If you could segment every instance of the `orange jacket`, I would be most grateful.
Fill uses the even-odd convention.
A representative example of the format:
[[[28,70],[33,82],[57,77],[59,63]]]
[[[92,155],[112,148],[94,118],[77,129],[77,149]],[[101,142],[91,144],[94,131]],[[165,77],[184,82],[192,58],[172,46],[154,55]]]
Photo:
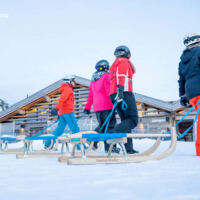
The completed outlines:
[[[58,103],[55,108],[58,110],[58,114],[61,115],[69,113],[74,112],[74,99],[73,86],[68,84],[62,83],[60,88],[59,89],[60,94],[61,92],[61,96]]]

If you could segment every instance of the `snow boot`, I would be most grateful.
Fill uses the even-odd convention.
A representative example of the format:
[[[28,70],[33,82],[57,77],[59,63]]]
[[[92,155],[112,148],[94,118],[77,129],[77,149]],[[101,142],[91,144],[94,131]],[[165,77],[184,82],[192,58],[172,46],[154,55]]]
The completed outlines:
[[[112,153],[116,153],[119,154],[120,152],[120,148],[116,147],[118,146],[113,146]]]
[[[127,154],[135,154],[139,153],[139,151],[132,149],[131,150],[127,150]]]
[[[115,145],[114,145],[111,152],[114,153],[120,154],[118,153],[120,153],[120,148],[119,148]],[[106,151],[104,152],[108,153],[109,148],[104,150]]]

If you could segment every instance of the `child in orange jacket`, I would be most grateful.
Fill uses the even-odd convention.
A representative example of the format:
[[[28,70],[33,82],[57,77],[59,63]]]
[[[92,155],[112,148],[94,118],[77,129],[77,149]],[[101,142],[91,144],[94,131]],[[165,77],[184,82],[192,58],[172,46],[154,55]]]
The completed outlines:
[[[63,79],[64,83],[62,83],[60,88],[59,89],[60,94],[61,92],[61,96],[58,103],[55,108],[51,110],[52,115],[59,115],[59,122],[57,127],[53,133],[52,134],[56,136],[60,136],[63,133],[66,126],[67,124],[72,132],[72,133],[76,133],[80,131],[74,113],[74,100],[73,85],[75,77],[73,76],[67,76]],[[45,148],[47,148],[50,146],[51,142],[51,140],[47,140],[45,143]]]

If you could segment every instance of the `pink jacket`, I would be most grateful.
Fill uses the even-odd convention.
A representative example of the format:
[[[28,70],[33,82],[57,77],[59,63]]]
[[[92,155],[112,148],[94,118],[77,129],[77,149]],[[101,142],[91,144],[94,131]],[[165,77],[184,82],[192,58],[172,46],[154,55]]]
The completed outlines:
[[[86,105],[85,104],[85,109],[88,110],[90,110],[92,105],[93,105],[93,110],[94,112],[99,111],[108,110],[112,109],[113,105],[110,99],[109,93],[110,87],[110,78],[109,73],[105,73],[96,81],[91,81],[90,85],[90,89]]]

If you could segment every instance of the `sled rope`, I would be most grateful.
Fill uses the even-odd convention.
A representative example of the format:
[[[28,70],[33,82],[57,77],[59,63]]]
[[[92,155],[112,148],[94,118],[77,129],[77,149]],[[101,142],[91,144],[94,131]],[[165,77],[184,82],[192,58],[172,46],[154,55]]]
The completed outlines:
[[[57,120],[53,122],[43,129],[33,136],[35,137],[39,136],[46,130],[50,127],[57,123],[59,120],[58,118]],[[85,114],[83,113],[77,120],[77,121],[81,119]],[[64,133],[69,131],[69,128],[67,128],[64,132]]]
[[[196,114],[193,124],[186,130],[184,132],[178,136],[178,139],[182,139],[189,131],[194,125],[198,119],[198,117],[200,110],[200,106],[199,107]],[[177,127],[178,125],[178,124],[182,122],[193,110],[197,105],[200,105],[200,100],[196,103],[196,104],[189,109],[186,113],[176,124]],[[166,133],[169,134],[171,133],[171,130],[170,130]]]
[[[105,133],[107,133],[107,130],[112,116],[114,111],[115,111],[116,108],[119,102],[116,101],[113,106],[112,110],[111,111],[104,122],[101,128],[100,129],[100,133],[105,125],[106,126],[104,132]],[[127,110],[128,107],[126,102],[123,100],[122,103],[122,108],[123,110]]]
[[[58,118],[57,120],[47,126],[36,134],[35,133],[34,137],[38,137],[40,135],[46,130],[53,125],[58,122]]]
[[[180,139],[184,137],[194,125],[198,119],[199,111],[200,111],[200,107],[199,107],[196,114],[193,124],[185,131],[184,130],[184,134],[183,132],[182,134],[178,136],[178,139]],[[178,126],[178,123],[177,124]]]

